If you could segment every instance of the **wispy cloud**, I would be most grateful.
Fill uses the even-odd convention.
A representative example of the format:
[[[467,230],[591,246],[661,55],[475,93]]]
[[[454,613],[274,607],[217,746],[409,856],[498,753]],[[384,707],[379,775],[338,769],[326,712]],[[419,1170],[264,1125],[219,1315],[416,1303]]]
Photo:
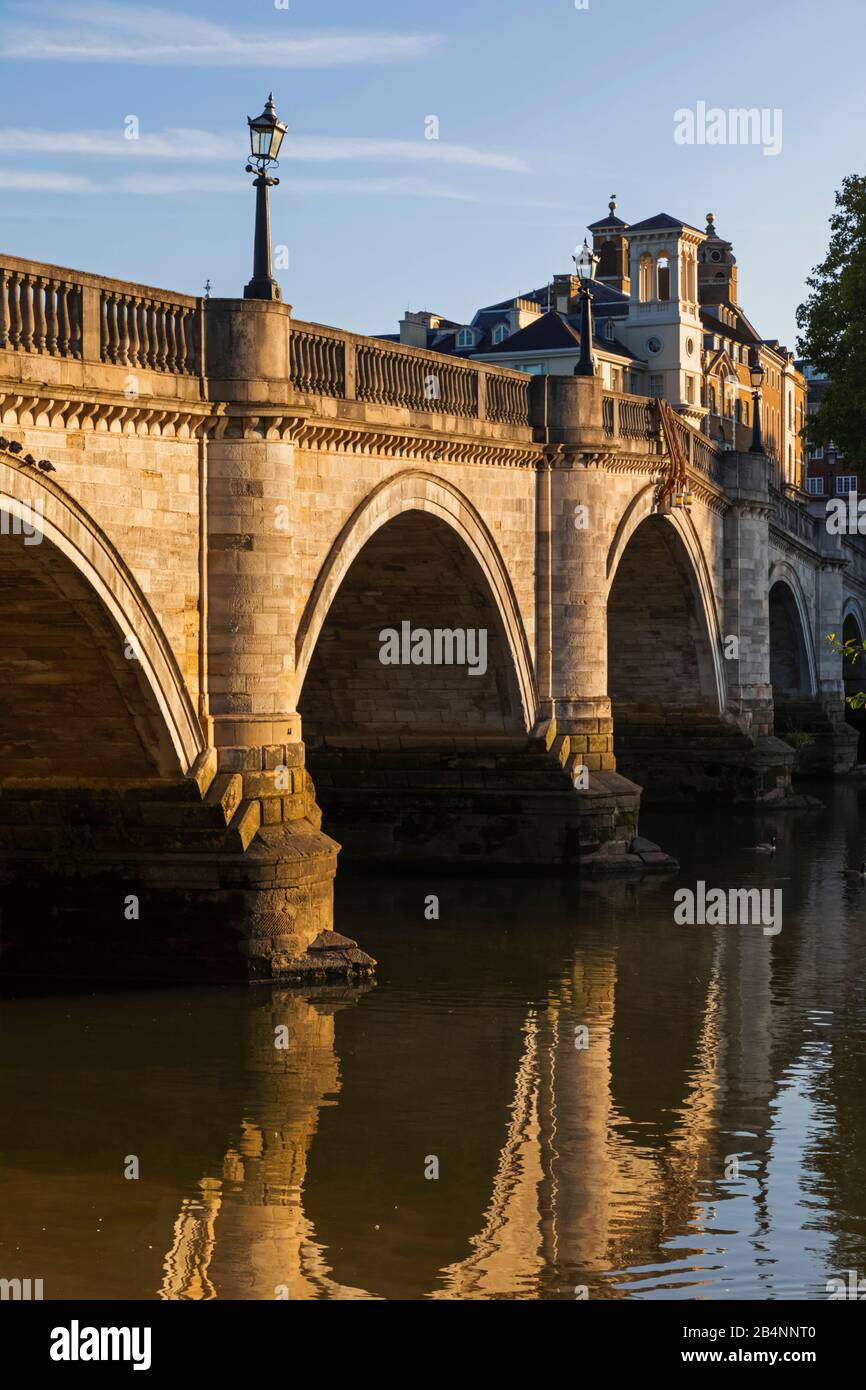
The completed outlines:
[[[0,189],[28,191],[51,194],[118,195],[161,197],[241,196],[248,193],[249,185],[241,178],[222,175],[197,175],[141,172],[102,182],[83,177],[48,171],[24,171],[0,169]],[[339,179],[317,178],[283,178],[279,193],[291,196],[372,196],[390,198],[419,198],[506,207],[527,206],[518,198],[489,194],[477,188],[463,189],[452,187],[421,176],[393,176]],[[533,210],[544,208],[562,209],[566,205],[534,198],[530,201]]]
[[[48,171],[24,171],[0,169],[0,189],[17,190],[50,193],[82,193],[94,191],[94,184],[87,178]]]
[[[44,131],[32,129],[0,128],[0,152],[7,154],[33,154],[139,158],[193,162],[238,160],[245,156],[243,134],[218,134],[196,129],[170,128],[151,134],[143,133],[136,139],[126,139],[123,130]],[[487,168],[504,172],[529,173],[527,161],[517,154],[440,141],[331,136],[298,136],[288,133],[281,149],[281,165],[288,161],[329,163],[342,161],[397,162],[417,162]]]
[[[6,21],[0,40],[0,58],[39,61],[148,64],[234,68],[322,68],[413,59],[434,49],[442,40],[438,35],[377,32],[308,34],[280,33],[278,28],[236,31],[215,23],[153,7],[112,4],[28,6],[21,8],[22,21]],[[277,12],[272,22],[277,27],[284,16]]]
[[[415,197],[470,202],[486,201],[482,194],[448,187],[420,177],[396,177],[362,179],[282,179],[280,192],[299,195],[325,195]],[[242,180],[178,175],[142,174],[121,178],[114,187],[121,192],[136,195],[156,196],[224,194],[247,194],[247,186]]]

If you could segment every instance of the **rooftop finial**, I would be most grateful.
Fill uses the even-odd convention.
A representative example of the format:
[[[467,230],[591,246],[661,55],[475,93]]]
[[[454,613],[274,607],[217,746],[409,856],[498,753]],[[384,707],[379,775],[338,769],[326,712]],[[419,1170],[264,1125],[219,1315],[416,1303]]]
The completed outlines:
[[[616,199],[617,196],[615,192],[610,195],[609,208],[612,217],[615,213],[616,207],[617,206]]]
[[[709,212],[706,214],[707,220],[706,233],[709,235],[715,235],[715,218],[714,213]]]

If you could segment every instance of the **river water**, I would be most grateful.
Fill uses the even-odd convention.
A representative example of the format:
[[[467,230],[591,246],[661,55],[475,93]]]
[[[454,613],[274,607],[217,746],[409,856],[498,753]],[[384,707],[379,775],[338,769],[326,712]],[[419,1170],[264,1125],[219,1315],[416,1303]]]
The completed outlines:
[[[850,784],[826,793],[826,811],[759,818],[646,814],[642,830],[680,858],[681,874],[626,883],[520,879],[340,877],[336,925],[379,959],[377,984],[366,991],[233,988],[7,999],[2,1003],[2,1140],[0,1152],[0,1277],[41,1278],[49,1298],[365,1298],[824,1299],[828,1277],[866,1268],[866,887],[844,875],[865,857],[860,812],[866,790]],[[709,887],[781,888],[783,929],[769,936],[758,926],[679,926],[673,919],[673,892],[702,878]],[[780,844],[775,858],[750,848],[775,830]],[[429,895],[439,897],[439,920],[424,917]]]

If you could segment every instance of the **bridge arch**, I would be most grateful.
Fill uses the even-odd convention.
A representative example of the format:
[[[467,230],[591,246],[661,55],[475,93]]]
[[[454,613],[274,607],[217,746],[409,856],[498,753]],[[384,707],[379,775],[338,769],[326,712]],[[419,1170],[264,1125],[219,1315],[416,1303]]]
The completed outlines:
[[[476,588],[476,609],[492,618],[503,655],[498,680],[500,691],[523,731],[531,729],[537,714],[537,692],[530,651],[514,590],[504,561],[489,530],[469,499],[448,481],[423,472],[406,471],[381,483],[356,508],[335,540],[316,579],[299,626],[296,647],[296,679],[298,692],[303,691],[325,623],[334,613],[334,607],[354,566],[355,573],[375,546],[381,551],[379,572],[398,569],[393,551],[387,554],[385,527],[391,540],[403,539],[402,551],[410,558],[430,541],[438,547],[437,560],[445,566],[451,563],[462,585]],[[381,627],[399,627],[399,618],[412,619],[413,614],[406,611]],[[441,573],[441,584],[448,585],[449,572]]]
[[[813,698],[818,688],[816,654],[805,594],[796,571],[788,561],[776,561],[771,565],[768,582],[770,677],[775,702]]]
[[[159,623],[139,585],[110,540],[89,515],[51,479],[0,457],[0,557],[4,594],[0,623],[0,678],[5,694],[0,717],[0,743],[5,776],[117,780],[184,776],[204,746],[203,736],[179,667]]]
[[[633,498],[619,522],[607,556],[608,606],[608,658],[609,690],[613,700],[623,699],[630,683],[640,703],[640,688],[645,700],[696,707],[721,715],[726,704],[721,632],[712,576],[692,518],[682,510],[660,515],[654,508],[655,484],[650,484]],[[651,659],[646,647],[662,639],[679,660],[680,687],[677,695],[671,688],[672,663]],[[650,675],[657,670],[662,683],[657,690]],[[630,661],[622,660],[628,650],[634,655]],[[644,582],[652,574],[656,582]]]

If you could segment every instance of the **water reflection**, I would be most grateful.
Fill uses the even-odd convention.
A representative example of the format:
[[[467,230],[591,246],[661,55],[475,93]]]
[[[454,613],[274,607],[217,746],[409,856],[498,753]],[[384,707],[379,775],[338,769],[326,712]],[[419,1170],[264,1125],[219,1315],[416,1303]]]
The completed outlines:
[[[858,790],[841,788],[826,814],[775,821],[781,847],[775,859],[755,862],[755,825],[656,819],[655,837],[678,849],[684,882],[783,888],[785,925],[777,938],[753,928],[687,928],[672,923],[672,880],[619,883],[344,880],[339,887],[338,925],[367,944],[381,965],[374,990],[227,990],[5,1003],[2,1012],[5,1067],[0,1274],[44,1277],[46,1297],[571,1299],[585,1286],[591,1298],[821,1298],[829,1274],[866,1267],[865,891],[842,874],[863,857]],[[425,922],[422,905],[431,891],[440,896],[440,921]],[[138,1154],[142,1179],[124,1181],[123,1159]],[[439,1178],[424,1177],[435,1157]]]

